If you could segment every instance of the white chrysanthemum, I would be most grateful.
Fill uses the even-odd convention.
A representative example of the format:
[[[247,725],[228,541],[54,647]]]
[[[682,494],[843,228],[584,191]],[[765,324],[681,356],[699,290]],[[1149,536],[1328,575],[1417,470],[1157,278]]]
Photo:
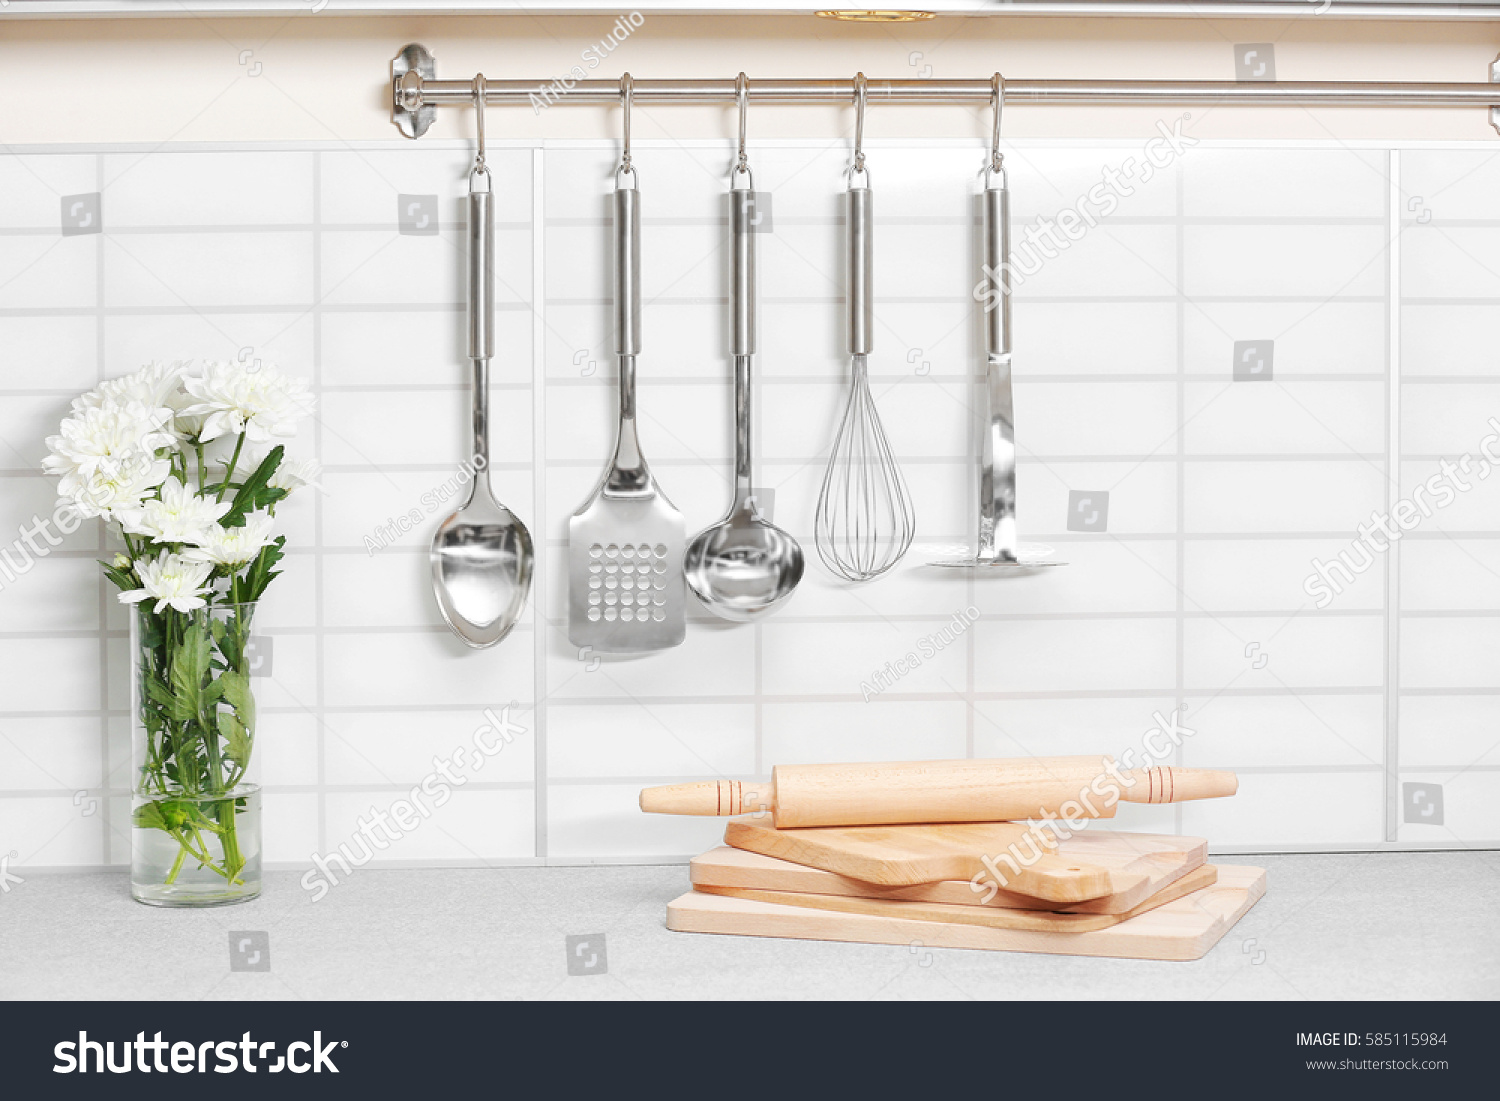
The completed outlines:
[[[239,567],[253,560],[262,548],[272,543],[273,518],[265,513],[256,513],[247,517],[243,527],[225,528],[216,523],[198,542],[198,547],[186,550],[183,555],[186,560],[209,563],[218,566]]]
[[[155,611],[159,615],[167,606],[184,613],[206,606],[204,595],[210,592],[207,582],[213,568],[211,564],[188,561],[180,555],[167,554],[153,560],[136,562],[136,571],[143,588],[122,593],[118,596],[122,603],[136,603],[146,600],[156,600]]]
[[[213,498],[200,495],[175,476],[161,483],[160,499],[144,500],[137,515],[130,517],[126,523],[126,530],[132,534],[149,536],[155,543],[200,543],[232,507],[230,502],[216,502]]]
[[[64,476],[66,488],[62,496],[74,505],[80,516],[85,518],[102,517],[128,524],[138,517],[142,500],[166,480],[171,470],[171,463],[146,452],[102,461],[89,476]]]
[[[189,403],[188,395],[181,388],[182,375],[192,361],[178,361],[167,363],[154,361],[134,373],[103,382],[97,388],[82,395],[74,400],[72,407],[75,412],[90,408],[138,403],[148,408],[168,408],[175,411]]]
[[[181,410],[182,416],[203,416],[199,440],[206,443],[222,436],[244,433],[249,442],[264,442],[274,437],[289,437],[295,434],[297,422],[313,411],[314,399],[305,380],[291,378],[271,364],[246,366],[235,362],[210,361],[203,364],[202,373],[184,379],[185,389],[197,400]]]
[[[303,487],[321,488],[318,481],[322,471],[321,464],[315,459],[291,460],[284,457],[268,483],[271,488],[284,489],[288,494]]]
[[[43,470],[60,476],[60,491],[63,497],[74,497],[80,484],[96,473],[102,464],[127,462],[141,456],[151,459],[159,449],[172,446],[175,441],[169,429],[172,414],[170,409],[133,402],[123,405],[111,403],[79,410],[61,423],[59,435],[49,437],[45,442],[50,454],[43,459]]]

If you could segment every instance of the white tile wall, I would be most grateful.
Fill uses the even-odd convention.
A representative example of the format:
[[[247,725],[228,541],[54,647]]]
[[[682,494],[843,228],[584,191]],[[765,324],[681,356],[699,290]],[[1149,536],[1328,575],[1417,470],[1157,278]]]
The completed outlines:
[[[719,823],[639,815],[639,786],[690,777],[762,777],[776,762],[1121,752],[1173,708],[1193,730],[1175,763],[1242,771],[1235,800],[1122,811],[1119,826],[1205,833],[1220,850],[1492,845],[1500,841],[1500,479],[1482,479],[1412,531],[1322,611],[1302,588],[1311,568],[1348,550],[1359,525],[1480,444],[1500,406],[1493,334],[1500,319],[1500,161],[1478,146],[1244,148],[1203,142],[1016,289],[1015,323],[1022,529],[1070,565],[1006,582],[924,569],[923,560],[971,537],[979,334],[973,300],[976,148],[958,142],[871,146],[878,219],[877,396],[919,509],[919,546],[894,574],[863,588],[835,582],[815,561],[788,610],[757,627],[732,627],[695,610],[682,648],[635,660],[583,661],[566,642],[565,520],[590,490],[608,450],[614,412],[607,198],[615,151],[601,142],[493,143],[500,263],[493,400],[496,490],[530,524],[540,551],[534,603],[514,635],[494,651],[470,653],[443,630],[430,598],[423,549],[451,500],[466,441],[463,280],[465,148],[431,142],[331,147],[20,150],[0,164],[0,551],[53,501],[40,446],[74,392],[154,358],[263,356],[313,379],[321,413],[301,444],[328,465],[324,489],[285,510],[295,552],[262,615],[275,646],[255,775],[266,787],[267,858],[296,867],[350,839],[359,817],[402,798],[508,703],[525,732],[470,770],[450,801],[379,860],[440,864],[679,859],[713,843]],[[96,573],[106,540],[89,525],[12,580],[0,571],[0,845],[25,866],[124,861],[128,742],[125,619]],[[732,394],[724,351],[724,147],[640,143],[647,304],[640,380],[643,442],[663,485],[697,531],[727,502]],[[774,232],[761,237],[762,326],[757,390],[759,482],[777,490],[775,514],[808,548],[822,466],[845,389],[839,187],[845,149],[805,140],[753,146],[756,181],[774,195]],[[1038,141],[1009,153],[1016,228],[1072,205],[1132,151],[1119,146]],[[60,236],[60,195],[102,191],[103,234]],[[398,194],[438,196],[439,234],[401,236],[395,210]],[[1233,382],[1235,341],[1275,341],[1273,381]],[[1442,785],[1444,823],[1404,823],[1403,783]],[[1071,490],[1110,494],[1107,532],[1068,530]],[[372,554],[365,539],[409,509],[419,529]],[[886,662],[921,650],[920,666],[880,692],[869,687]],[[970,607],[981,619],[935,649],[935,634]]]

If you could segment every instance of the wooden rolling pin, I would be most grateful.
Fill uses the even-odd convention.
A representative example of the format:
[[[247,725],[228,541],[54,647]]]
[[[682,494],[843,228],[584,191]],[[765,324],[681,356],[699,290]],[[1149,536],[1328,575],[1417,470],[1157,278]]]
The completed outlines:
[[[643,812],[724,817],[769,810],[777,828],[829,826],[1025,820],[1048,812],[1065,819],[1114,817],[1116,802],[1163,803],[1233,795],[1239,786],[1234,772],[1160,767],[1121,771],[1111,758],[1076,757],[793,765],[775,766],[770,783],[718,780],[645,788],[639,797]]]

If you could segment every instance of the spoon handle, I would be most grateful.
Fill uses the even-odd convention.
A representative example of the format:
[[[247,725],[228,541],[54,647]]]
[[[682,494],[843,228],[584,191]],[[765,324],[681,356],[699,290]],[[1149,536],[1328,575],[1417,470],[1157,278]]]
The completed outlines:
[[[731,313],[730,328],[732,356],[751,355],[756,352],[756,305],[755,300],[756,256],[754,227],[756,223],[755,193],[749,189],[734,187],[729,191],[731,236],[730,302]]]
[[[469,250],[468,254],[469,324],[469,358],[473,361],[472,456],[476,469],[486,471],[488,464],[489,439],[488,426],[488,364],[493,355],[494,337],[492,320],[494,307],[493,268],[494,227],[491,184],[488,171],[471,173],[468,200]],[[480,191],[476,185],[482,178],[485,190]]]
[[[735,414],[736,420],[735,511],[742,509],[752,496],[752,465],[751,363],[756,347],[756,315],[755,226],[757,219],[754,192],[747,188],[732,187],[729,193],[731,238],[730,303],[731,352],[735,360]]]

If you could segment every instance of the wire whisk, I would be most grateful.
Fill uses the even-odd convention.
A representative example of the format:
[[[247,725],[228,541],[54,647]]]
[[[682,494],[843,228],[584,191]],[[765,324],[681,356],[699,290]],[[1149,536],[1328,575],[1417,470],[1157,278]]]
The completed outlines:
[[[855,77],[856,103],[855,147],[846,197],[848,336],[852,375],[848,401],[836,434],[818,500],[815,519],[815,543],[822,561],[831,571],[851,581],[868,581],[890,570],[908,550],[915,533],[915,516],[908,490],[882,424],[869,383],[868,356],[873,350],[873,200],[863,147],[864,118],[867,104],[867,83],[862,72]]]
[[[914,537],[915,519],[910,496],[880,419],[868,379],[868,356],[853,354],[850,396],[836,435],[818,501],[815,520],[815,543],[821,559],[830,570],[851,581],[868,581],[888,571],[904,556]]]

